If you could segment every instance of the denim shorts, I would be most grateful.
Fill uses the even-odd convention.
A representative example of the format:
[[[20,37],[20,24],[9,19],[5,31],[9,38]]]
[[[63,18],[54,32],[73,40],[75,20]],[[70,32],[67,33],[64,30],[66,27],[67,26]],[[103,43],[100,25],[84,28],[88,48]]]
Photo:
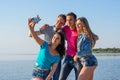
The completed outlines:
[[[38,68],[34,68],[33,71],[32,75],[34,79],[36,77],[43,78],[45,80],[48,75],[50,71],[50,69],[47,70],[43,69],[43,70]]]
[[[96,57],[93,55],[88,55],[80,57],[78,61],[79,65],[86,66],[97,66],[98,64]]]

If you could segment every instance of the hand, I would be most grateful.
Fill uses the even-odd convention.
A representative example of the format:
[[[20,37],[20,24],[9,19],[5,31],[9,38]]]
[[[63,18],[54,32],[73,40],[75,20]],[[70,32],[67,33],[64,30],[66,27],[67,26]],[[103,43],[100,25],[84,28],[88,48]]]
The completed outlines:
[[[75,55],[73,59],[74,59],[75,63],[76,62],[78,61],[78,57]]]
[[[29,18],[28,21],[28,26],[34,28],[34,27],[36,23],[32,22],[32,18]]]
[[[52,78],[48,75],[46,79],[46,80],[50,80]]]
[[[28,18],[28,25],[32,22],[32,18]]]
[[[64,24],[63,22],[58,20],[55,25],[56,29],[61,29]]]
[[[36,23],[32,22],[32,19],[31,21],[32,18],[29,18],[28,20],[28,24],[29,28],[32,28],[33,29]],[[32,37],[31,32],[29,30],[28,36],[31,37]]]

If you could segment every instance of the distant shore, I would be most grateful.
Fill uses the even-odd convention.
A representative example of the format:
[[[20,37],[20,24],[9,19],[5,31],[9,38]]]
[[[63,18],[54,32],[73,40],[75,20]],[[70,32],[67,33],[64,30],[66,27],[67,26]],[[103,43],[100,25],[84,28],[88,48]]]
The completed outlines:
[[[97,56],[120,56],[120,53],[93,53]]]
[[[96,53],[120,53],[120,48],[96,48],[98,49],[93,49],[93,52]]]

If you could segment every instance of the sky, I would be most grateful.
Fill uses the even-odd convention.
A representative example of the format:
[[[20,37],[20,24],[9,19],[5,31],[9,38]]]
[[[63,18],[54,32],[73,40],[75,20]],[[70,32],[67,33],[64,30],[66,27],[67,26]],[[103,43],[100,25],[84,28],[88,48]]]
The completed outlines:
[[[99,39],[96,44],[94,48],[120,48],[120,36],[119,38],[120,32],[120,0],[91,0],[74,0],[76,1],[70,0],[50,0],[52,1],[46,0],[0,0],[0,54],[8,53],[19,54],[27,54],[34,53],[38,52],[39,46],[33,39],[28,37],[28,27],[27,22],[28,18],[38,15],[40,16],[42,20],[36,25],[35,30],[38,30],[42,25],[46,23],[50,25],[54,25],[56,19],[59,14],[66,14],[70,12],[73,12],[79,17],[83,16],[87,18],[89,22],[89,24],[93,32],[99,36]]]

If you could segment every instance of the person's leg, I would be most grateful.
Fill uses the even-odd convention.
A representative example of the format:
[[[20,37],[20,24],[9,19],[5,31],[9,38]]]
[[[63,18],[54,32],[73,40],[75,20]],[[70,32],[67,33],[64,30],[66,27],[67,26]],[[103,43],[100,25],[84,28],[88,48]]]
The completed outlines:
[[[74,66],[75,74],[75,80],[78,80],[78,76],[83,66],[81,63],[81,62],[78,58],[78,62],[75,62]]]
[[[94,70],[92,74],[90,77],[91,80],[93,80],[94,72]]]
[[[36,77],[31,80],[44,80],[41,78]]]
[[[75,80],[77,80],[79,73],[81,69],[78,64],[79,63],[75,62],[74,65],[75,76]]]
[[[83,67],[80,73],[79,72],[78,80],[92,80],[93,76],[93,73],[96,67],[97,66],[94,66],[90,67]]]
[[[66,80],[73,67],[71,67],[71,65],[67,62],[68,63],[64,63],[62,66],[59,78],[59,80]]]
[[[73,63],[71,60],[74,58],[70,56],[68,56],[66,55],[64,59],[64,61],[62,65],[60,73],[59,80],[66,80],[69,74],[73,68],[72,62]]]
[[[53,80],[58,80],[59,78],[61,67],[61,61],[60,61],[56,70],[53,76]]]

